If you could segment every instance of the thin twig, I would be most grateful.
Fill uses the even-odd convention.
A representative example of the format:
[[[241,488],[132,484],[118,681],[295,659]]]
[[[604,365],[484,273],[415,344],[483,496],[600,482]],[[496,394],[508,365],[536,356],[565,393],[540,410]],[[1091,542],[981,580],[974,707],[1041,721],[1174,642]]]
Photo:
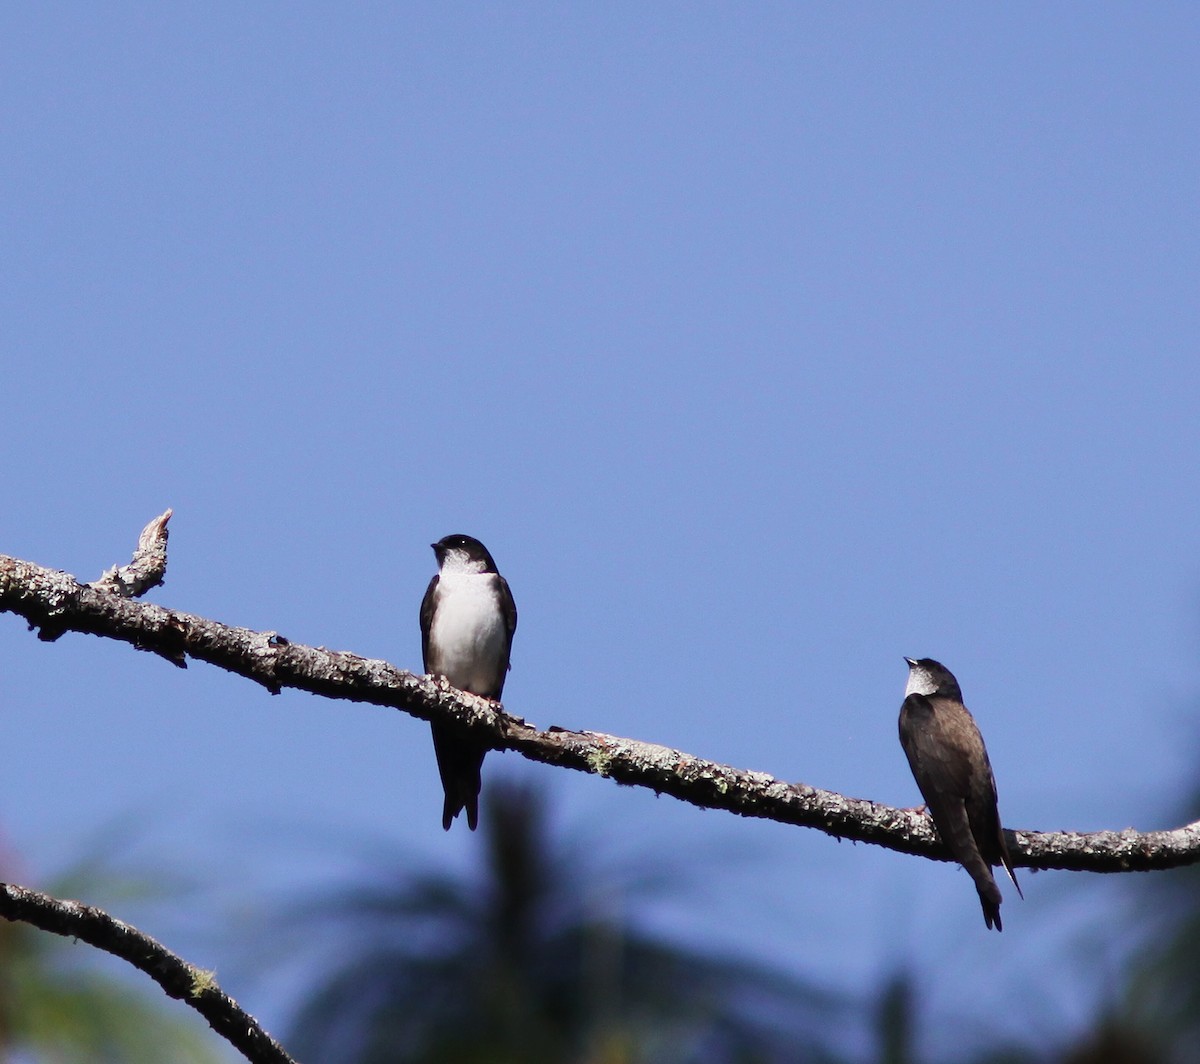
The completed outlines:
[[[168,523],[173,513],[169,507],[164,513],[150,521],[142,531],[137,548],[130,562],[124,566],[114,566],[89,586],[102,590],[110,591],[128,598],[137,598],[163,583],[167,564]]]

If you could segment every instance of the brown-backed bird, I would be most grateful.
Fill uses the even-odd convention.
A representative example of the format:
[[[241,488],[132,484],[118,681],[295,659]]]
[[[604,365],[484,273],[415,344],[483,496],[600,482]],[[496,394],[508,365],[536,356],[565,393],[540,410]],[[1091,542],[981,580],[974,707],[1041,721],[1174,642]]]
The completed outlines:
[[[1002,863],[1023,899],[1001,828],[994,777],[984,742],[973,717],[963,703],[961,689],[953,674],[936,660],[905,658],[910,670],[899,721],[900,740],[937,832],[954,859],[960,863],[974,880],[988,929],[1002,930],[1000,908],[1002,897],[990,868]]]

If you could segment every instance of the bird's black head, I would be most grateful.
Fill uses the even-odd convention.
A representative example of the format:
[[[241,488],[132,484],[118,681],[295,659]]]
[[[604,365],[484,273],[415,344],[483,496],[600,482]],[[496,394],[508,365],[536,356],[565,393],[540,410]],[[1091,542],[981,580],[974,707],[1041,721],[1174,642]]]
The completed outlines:
[[[492,557],[485,546],[475,538],[462,534],[453,534],[444,537],[431,545],[438,562],[439,569],[444,568],[449,560],[453,568],[463,571],[494,573],[498,571]]]
[[[938,695],[962,701],[962,693],[956,678],[944,665],[930,658],[916,659],[904,657],[909,667],[909,676],[905,694]]]

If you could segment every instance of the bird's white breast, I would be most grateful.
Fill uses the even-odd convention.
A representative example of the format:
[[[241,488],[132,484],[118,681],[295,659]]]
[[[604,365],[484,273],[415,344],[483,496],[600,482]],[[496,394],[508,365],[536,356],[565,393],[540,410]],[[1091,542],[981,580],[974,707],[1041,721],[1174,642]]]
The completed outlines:
[[[494,574],[462,573],[443,573],[439,576],[438,595],[430,633],[431,644],[437,648],[437,660],[432,663],[433,671],[444,676],[456,687],[476,694],[490,694],[501,678],[507,640],[505,621],[497,599]]]

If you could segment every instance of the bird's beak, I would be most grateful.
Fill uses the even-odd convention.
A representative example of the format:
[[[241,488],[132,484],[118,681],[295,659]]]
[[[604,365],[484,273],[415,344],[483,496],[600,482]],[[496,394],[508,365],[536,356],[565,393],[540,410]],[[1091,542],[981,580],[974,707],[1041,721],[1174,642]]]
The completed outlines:
[[[914,667],[917,665],[917,661],[906,656],[903,658],[910,667]]]

